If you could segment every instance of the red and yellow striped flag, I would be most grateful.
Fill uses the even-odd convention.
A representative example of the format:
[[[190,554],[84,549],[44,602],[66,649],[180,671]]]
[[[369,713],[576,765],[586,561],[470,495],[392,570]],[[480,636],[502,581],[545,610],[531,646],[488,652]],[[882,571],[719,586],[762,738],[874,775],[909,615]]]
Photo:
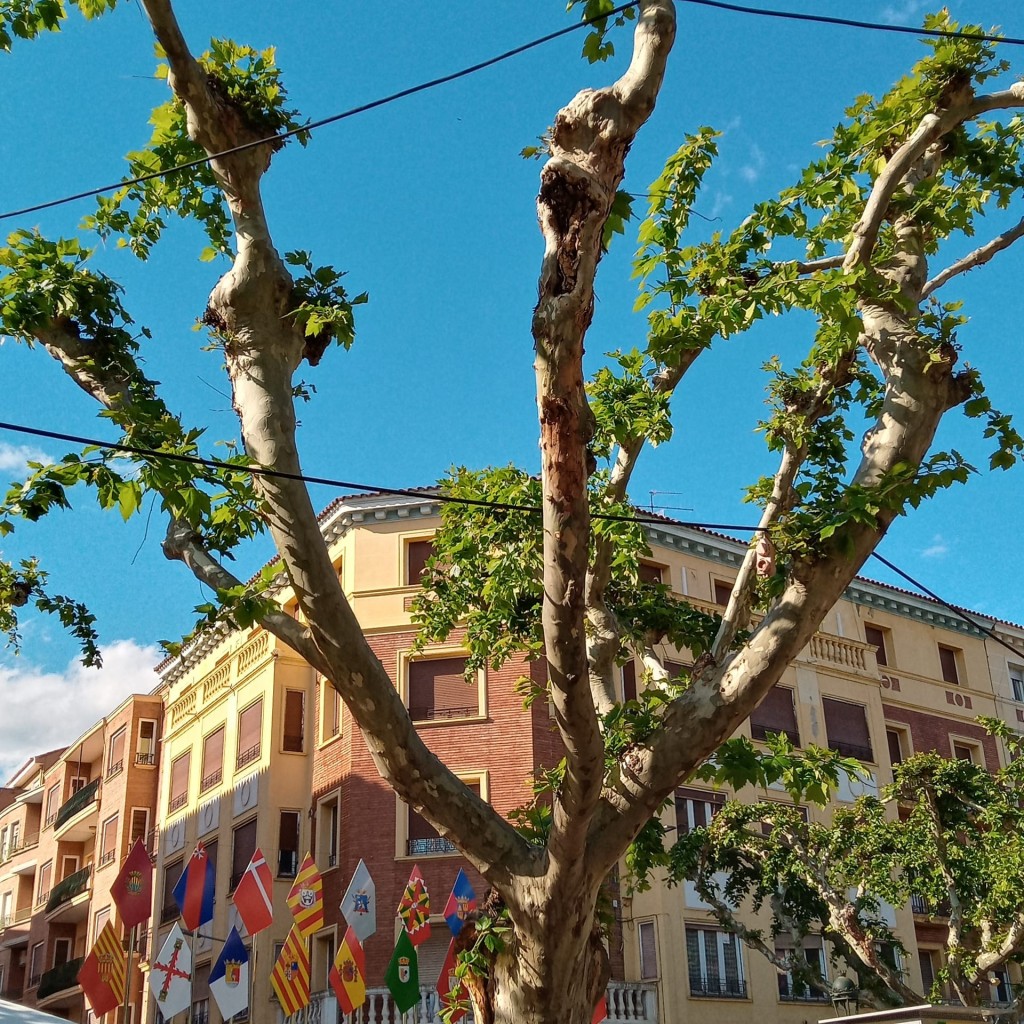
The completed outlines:
[[[291,1016],[310,1003],[310,964],[305,943],[297,927],[293,926],[289,933],[284,945],[271,973],[271,982],[285,1017]]]
[[[295,924],[304,939],[324,926],[324,914],[322,890],[322,878],[311,855],[307,853],[287,898],[287,903],[292,912]]]
[[[125,951],[117,937],[109,919],[99,934],[91,951],[79,971],[78,982],[89,1001],[94,1014],[99,1017],[124,1003],[126,959]]]

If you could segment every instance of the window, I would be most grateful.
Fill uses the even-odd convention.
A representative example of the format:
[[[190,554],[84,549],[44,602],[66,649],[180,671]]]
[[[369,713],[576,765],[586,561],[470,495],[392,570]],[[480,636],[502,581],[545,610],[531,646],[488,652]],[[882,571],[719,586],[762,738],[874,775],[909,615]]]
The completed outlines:
[[[49,826],[53,823],[55,819],[60,806],[60,783],[58,782],[51,786],[47,792],[46,803],[45,825]]]
[[[257,819],[253,818],[233,828],[232,840],[232,872],[230,882],[230,888],[233,893],[248,866],[256,848],[257,836]]]
[[[188,787],[190,768],[190,759],[191,751],[187,751],[172,761],[171,770],[171,783],[170,788],[168,810],[172,812],[184,806],[188,799]]]
[[[282,749],[287,752],[303,753],[304,748],[304,715],[305,693],[300,690],[289,690],[285,691],[283,735]]]
[[[133,846],[136,841],[141,839],[144,845],[147,845],[149,826],[149,808],[132,808],[131,814],[130,825],[129,846]]]
[[[37,986],[43,972],[43,962],[45,943],[41,942],[32,946],[30,955],[29,986],[33,987]]]
[[[215,838],[204,844],[204,850],[208,860],[213,869],[214,885],[214,889],[216,894],[217,884],[218,850],[219,847],[218,840]]]
[[[311,968],[311,986],[313,991],[322,991],[329,988],[329,973],[332,967],[335,956],[335,937],[333,933],[319,933],[314,938],[312,947]]]
[[[238,718],[238,727],[236,769],[240,769],[254,761],[259,760],[261,749],[262,717],[263,700],[260,698],[241,712]]]
[[[874,760],[865,706],[822,696],[822,704],[829,747],[844,756],[869,761]]]
[[[12,856],[15,853],[19,850],[20,830],[21,826],[21,822],[13,822],[10,827],[10,852]]]
[[[778,981],[778,993],[780,1001],[827,1001],[829,996],[808,984],[802,970],[795,973],[791,971],[777,975]],[[775,950],[777,956],[790,956],[795,960],[806,960],[813,974],[824,981],[827,977],[825,953],[820,938],[808,937],[800,949],[778,945]]]
[[[440,836],[436,829],[416,811],[410,807],[407,810],[407,837],[405,853],[409,857],[428,855],[450,855],[456,852],[456,846],[449,840]],[[482,795],[482,779],[463,779],[468,788],[478,795]]]
[[[105,865],[114,861],[117,854],[117,837],[119,816],[115,814],[102,823],[101,836],[99,866]]]
[[[890,763],[894,766],[901,763],[905,759],[903,736],[899,730],[891,729],[886,729],[886,734]]]
[[[936,951],[924,949],[919,949],[918,958],[922,981],[922,991],[926,998],[930,998],[936,979],[936,965],[935,961]]]
[[[978,753],[976,748],[971,745],[961,742],[952,741],[952,751],[954,759],[968,761],[974,763],[978,763]]]
[[[712,584],[713,590],[713,600],[714,604],[724,607],[728,605],[731,595],[733,587],[732,582],[728,582],[715,579]]]
[[[432,539],[418,539],[406,541],[406,575],[405,582],[407,586],[417,586],[421,584],[427,561],[434,556],[434,545]]]
[[[80,859],[78,855],[61,855],[60,881],[65,879],[79,870]]]
[[[686,926],[686,944],[690,992],[691,996],[708,997],[743,998],[747,995],[741,953],[738,941],[734,935],[714,929],[704,929]]]
[[[70,782],[70,790],[69,797],[77,793],[87,785],[89,780],[86,776],[72,776]]]
[[[659,584],[663,583],[664,579],[665,567],[653,563],[641,561],[638,565],[638,578],[641,582]]]
[[[875,647],[876,659],[879,666],[888,666],[888,648],[886,635],[886,631],[875,625],[865,624],[865,639],[867,643]]]
[[[621,667],[622,690],[622,697],[623,701],[635,701],[637,698],[637,685],[635,665],[634,661],[631,659]]]
[[[0,861],[7,859],[8,853],[8,830],[6,827],[0,830]]]
[[[162,898],[163,902],[160,921],[162,924],[172,920],[178,916],[179,910],[173,895],[173,891],[181,877],[184,867],[184,859],[180,859],[164,866],[164,872]]]
[[[337,867],[338,862],[339,816],[339,794],[335,794],[319,804],[316,815],[317,831],[317,839],[316,858],[318,866],[329,868]]]
[[[156,765],[156,737],[157,721],[150,719],[140,719],[138,729],[138,739],[136,751],[136,764],[141,765],[152,766]]]
[[[108,779],[118,774],[123,770],[124,764],[126,733],[126,727],[122,727],[114,733],[110,740],[108,751],[106,776]]]
[[[652,980],[658,978],[658,964],[656,931],[655,922],[651,920],[638,923],[637,930],[639,947],[640,973],[641,980]]]
[[[675,680],[683,676],[688,670],[690,666],[666,658],[663,662],[664,667],[670,679]]]
[[[1014,995],[1006,967],[1000,967],[990,970],[990,980],[995,977],[995,982],[990,984],[990,989],[993,1003],[1005,1006],[1013,1001]]]
[[[221,726],[205,737],[203,745],[200,792],[204,792],[219,784],[223,777],[223,755],[224,749],[225,727]]]
[[[958,663],[961,655],[961,651],[939,644],[938,648],[941,676],[944,681],[952,685],[960,685],[960,675]]]
[[[466,658],[462,656],[408,661],[409,702],[410,716],[415,721],[475,717],[481,713],[479,685],[465,679]]]
[[[299,864],[299,849],[301,818],[300,811],[281,811],[279,818],[278,868],[277,873],[278,877],[292,878],[297,875]]]
[[[208,1024],[210,1009],[210,991],[209,980],[211,969],[210,961],[195,967],[192,979],[192,1001],[191,1014],[189,1018],[190,1024]]]
[[[39,872],[37,886],[37,895],[36,902],[37,906],[45,903],[49,897],[52,885],[53,861],[48,861],[40,867]]]
[[[92,939],[94,945],[96,939],[110,918],[111,914],[110,906],[96,912],[94,916]]]
[[[1024,702],[1024,668],[1014,665],[1009,665],[1009,675],[1013,697],[1017,702]]]
[[[769,733],[783,734],[795,745],[799,745],[800,740],[794,704],[794,690],[776,685],[772,688],[759,706],[752,712],[750,717],[752,738],[759,741],[764,741]]]
[[[724,805],[725,799],[723,794],[685,788],[676,789],[675,802],[678,834],[688,833],[695,828],[708,825],[717,811]]]
[[[0,895],[0,928],[8,927],[13,922],[12,904],[13,898],[13,893],[9,891]]]
[[[73,942],[72,938],[63,937],[55,939],[54,943],[53,958],[53,967],[55,968],[66,964],[71,958],[71,953]]]
[[[323,677],[321,687],[320,714],[321,720],[321,743],[326,742],[341,734],[342,716],[342,704],[340,695],[328,679]]]

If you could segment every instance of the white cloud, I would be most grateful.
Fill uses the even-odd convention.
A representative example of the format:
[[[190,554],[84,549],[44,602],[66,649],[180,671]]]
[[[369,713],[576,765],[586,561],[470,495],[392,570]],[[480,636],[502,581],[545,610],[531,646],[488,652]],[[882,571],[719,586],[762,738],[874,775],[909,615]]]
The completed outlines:
[[[130,693],[148,693],[158,682],[152,671],[162,655],[156,646],[141,646],[132,640],[121,640],[102,647],[103,668],[90,670],[74,660],[61,672],[48,672],[28,664],[0,665],[0,785],[31,756],[68,745],[88,728],[115,709]]]
[[[764,153],[756,144],[752,144],[750,148],[750,162],[741,168],[739,172],[742,178],[749,183],[757,181],[763,170],[766,162]]]
[[[13,478],[24,476],[27,468],[27,461],[33,461],[47,463],[52,461],[48,455],[38,449],[27,446],[13,445],[0,441],[0,473]]]
[[[928,0],[902,0],[902,2],[889,4],[882,9],[880,19],[888,24],[907,24],[916,25],[919,13],[928,6]]]
[[[948,554],[949,548],[941,534],[935,534],[930,545],[921,551],[921,557],[928,558],[940,558]]]
[[[711,208],[705,215],[708,219],[713,220],[719,217],[733,202],[733,195],[715,190]]]

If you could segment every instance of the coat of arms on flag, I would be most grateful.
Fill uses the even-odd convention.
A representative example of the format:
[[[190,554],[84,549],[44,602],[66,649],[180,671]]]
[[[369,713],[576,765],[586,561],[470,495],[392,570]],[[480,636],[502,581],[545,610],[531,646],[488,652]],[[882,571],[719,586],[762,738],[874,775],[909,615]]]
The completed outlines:
[[[352,927],[349,926],[340,946],[328,979],[334,990],[343,1013],[352,1014],[366,999],[365,975],[365,956],[361,945]]]
[[[133,845],[110,889],[111,896],[117,908],[125,928],[134,927],[150,917],[153,867],[149,854],[140,837]]]
[[[415,947],[430,937],[430,926],[429,922],[430,908],[429,896],[426,885],[418,865],[414,865],[409,880],[401,898],[397,912],[404,924],[410,941]]]
[[[363,860],[360,860],[342,900],[340,909],[347,923],[353,930],[360,943],[363,943],[376,932],[376,910],[375,885]]]
[[[317,931],[323,926],[324,920],[322,893],[322,878],[311,855],[307,853],[286,900],[292,912],[294,921],[304,939]]]
[[[284,945],[271,973],[271,983],[286,1017],[298,1012],[310,1003],[310,965],[305,943],[297,924],[291,928]]]
[[[246,1009],[249,1004],[249,959],[248,952],[236,928],[232,928],[219,957],[210,974],[210,989],[225,1020]]]
[[[454,935],[449,944],[448,950],[438,978],[437,989],[441,1009],[450,1010],[449,1023],[454,1024],[467,1014],[468,991],[462,981],[456,976],[457,958],[455,950],[455,940]]]
[[[122,1005],[124,998],[126,961],[125,952],[113,929],[111,922],[107,921],[97,938],[93,948],[80,967],[78,974],[78,982],[87,998],[96,1018]]]
[[[419,1001],[418,963],[416,950],[406,930],[403,928],[396,944],[393,955],[385,974],[385,983],[392,994],[399,1012],[404,1014]]]
[[[459,934],[468,916],[476,907],[476,895],[463,869],[460,868],[447,903],[444,909],[444,916],[449,928],[455,937]]]

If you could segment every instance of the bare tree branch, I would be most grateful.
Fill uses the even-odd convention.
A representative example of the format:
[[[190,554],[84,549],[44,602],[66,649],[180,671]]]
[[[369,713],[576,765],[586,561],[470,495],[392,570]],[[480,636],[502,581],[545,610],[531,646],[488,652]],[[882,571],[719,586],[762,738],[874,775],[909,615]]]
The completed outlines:
[[[1014,227],[999,235],[946,268],[926,283],[922,291],[922,300],[927,298],[953,278],[988,263],[998,253],[1007,248],[1024,235],[1024,217]]]

